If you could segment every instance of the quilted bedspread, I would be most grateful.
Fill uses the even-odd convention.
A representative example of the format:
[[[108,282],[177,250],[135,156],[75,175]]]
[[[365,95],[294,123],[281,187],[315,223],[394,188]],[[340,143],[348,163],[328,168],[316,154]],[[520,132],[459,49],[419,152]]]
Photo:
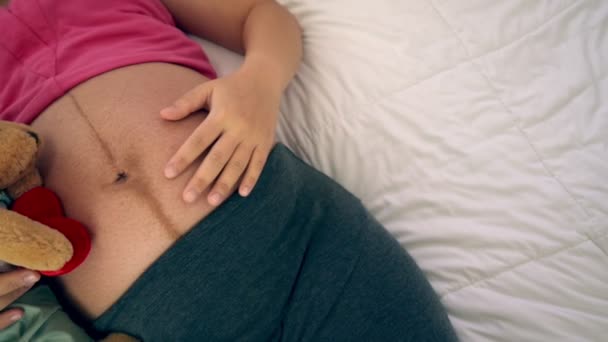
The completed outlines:
[[[608,1],[604,0],[281,0],[299,19],[304,31],[305,56],[303,64],[285,95],[278,137],[306,161],[336,179],[355,194],[415,258],[441,298],[462,341],[608,341]],[[206,43],[211,58],[222,74],[229,71],[239,59]]]

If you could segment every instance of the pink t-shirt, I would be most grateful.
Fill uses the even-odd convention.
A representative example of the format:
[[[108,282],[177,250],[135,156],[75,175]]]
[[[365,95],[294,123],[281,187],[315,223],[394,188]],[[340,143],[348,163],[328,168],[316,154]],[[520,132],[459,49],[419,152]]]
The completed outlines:
[[[7,8],[0,8],[0,119],[20,122],[29,124],[50,104],[75,86],[99,74],[128,65],[149,62],[165,62],[183,65],[193,69],[210,78],[215,78],[216,74],[207,57],[198,45],[187,38],[183,32],[176,28],[172,16],[159,0],[13,0]]]

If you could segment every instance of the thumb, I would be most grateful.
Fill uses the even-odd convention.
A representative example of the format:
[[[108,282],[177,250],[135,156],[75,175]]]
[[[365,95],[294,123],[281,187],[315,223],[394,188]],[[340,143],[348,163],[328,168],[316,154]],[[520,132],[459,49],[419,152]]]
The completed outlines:
[[[214,83],[213,81],[208,81],[196,87],[183,95],[170,106],[161,110],[160,114],[163,119],[175,121],[182,119],[194,112],[201,109],[210,102],[211,95],[213,91]]]
[[[4,329],[8,327],[22,318],[24,313],[22,309],[15,308],[15,309],[8,310],[1,312],[0,313],[0,332]]]

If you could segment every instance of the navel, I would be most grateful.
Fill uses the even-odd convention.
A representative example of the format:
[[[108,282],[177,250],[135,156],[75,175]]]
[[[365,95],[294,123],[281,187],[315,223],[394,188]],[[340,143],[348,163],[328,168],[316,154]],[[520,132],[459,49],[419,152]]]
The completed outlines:
[[[142,170],[138,156],[131,154],[126,157],[124,161],[124,165],[120,165],[111,150],[108,144],[97,131],[89,119],[76,97],[70,91],[67,95],[71,100],[76,108],[78,114],[86,124],[93,139],[98,143],[107,162],[114,175],[114,179],[101,184],[101,191],[115,190],[120,191],[131,191],[143,205],[147,206],[150,212],[163,227],[168,235],[175,240],[181,236],[175,225],[171,220],[164,209],[159,199],[156,197],[152,187],[152,183],[146,177],[146,170]]]
[[[121,184],[125,183],[128,179],[129,176],[126,171],[122,170],[121,170],[117,172],[116,177],[113,183],[116,184]]]

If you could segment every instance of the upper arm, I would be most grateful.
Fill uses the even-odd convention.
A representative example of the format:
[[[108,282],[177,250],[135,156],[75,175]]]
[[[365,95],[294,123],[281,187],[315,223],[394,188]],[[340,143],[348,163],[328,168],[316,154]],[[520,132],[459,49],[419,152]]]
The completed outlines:
[[[180,27],[191,33],[214,42],[235,51],[239,52],[243,52],[243,28],[249,13],[257,4],[265,2],[269,0],[184,0],[161,0],[172,14]]]

